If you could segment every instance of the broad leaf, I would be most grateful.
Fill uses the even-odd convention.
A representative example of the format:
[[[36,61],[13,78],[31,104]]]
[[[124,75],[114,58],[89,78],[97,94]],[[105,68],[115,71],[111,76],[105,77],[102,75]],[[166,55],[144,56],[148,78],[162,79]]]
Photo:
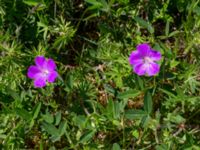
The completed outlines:
[[[95,133],[95,131],[93,130],[89,130],[91,131],[88,131],[82,135],[80,139],[80,143],[85,143],[91,139],[91,137],[92,139]]]
[[[55,118],[56,122],[55,120],[55,125],[58,125],[60,123],[61,119],[61,112],[60,111],[56,113]]]
[[[32,116],[29,112],[22,108],[16,108],[15,110],[16,114],[23,118],[24,120],[28,120],[27,121],[32,119]]]
[[[112,147],[112,150],[121,150],[121,149],[118,143],[114,143]]]
[[[41,107],[41,102],[39,102],[35,107],[33,110],[33,119],[36,119],[40,111]]]
[[[131,109],[133,110],[127,110],[125,113],[125,117],[128,119],[140,119],[147,115],[147,113],[145,111],[141,110],[135,110]]]
[[[60,136],[61,136],[65,133],[67,126],[67,121],[64,121],[60,123],[59,130]]]
[[[55,126],[49,123],[44,122],[43,121],[42,126],[46,132],[53,136],[57,136],[56,137],[60,136],[59,131]]]
[[[129,90],[118,94],[117,97],[117,98],[121,99],[125,99],[128,98],[126,99],[130,98],[134,98],[140,94],[142,92],[135,90]]]
[[[134,19],[138,24],[144,28],[146,28],[150,33],[154,33],[154,29],[150,23],[146,21],[139,17],[135,17]]]
[[[152,97],[149,91],[147,91],[144,98],[144,109],[149,115],[152,111],[152,107],[153,107],[152,101]]]

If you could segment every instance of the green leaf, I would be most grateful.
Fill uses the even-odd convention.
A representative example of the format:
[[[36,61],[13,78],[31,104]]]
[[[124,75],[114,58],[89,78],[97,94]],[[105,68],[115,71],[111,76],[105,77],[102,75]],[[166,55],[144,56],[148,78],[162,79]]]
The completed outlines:
[[[56,121],[55,120],[55,125],[58,125],[60,123],[61,119],[61,112],[60,111],[56,113],[55,117]]]
[[[33,119],[36,119],[40,111],[41,107],[41,102],[39,102],[35,107],[33,110]]]
[[[113,100],[109,100],[106,108],[107,117],[111,119],[114,119],[115,108]]]
[[[136,138],[138,139],[139,137],[139,131],[138,130],[134,130],[133,132],[132,130],[132,135]]]
[[[73,89],[73,75],[71,73],[69,76],[68,74],[66,81],[66,85],[65,89],[68,93],[69,92]]]
[[[109,6],[113,4],[112,3],[110,0],[111,3],[108,4],[106,1],[107,0],[101,0],[102,6],[101,10],[105,12],[110,12],[110,7],[112,6]]]
[[[115,94],[116,92],[114,88],[108,84],[104,84],[104,86],[103,84],[104,88],[106,91],[107,92],[110,94],[116,95]]]
[[[113,116],[114,119],[119,119],[120,117],[120,106],[118,101],[114,101],[114,105]]]
[[[151,119],[152,118],[148,115],[147,115],[143,117],[141,121],[141,124],[143,128],[144,128],[148,127],[149,123]]]
[[[48,112],[47,111],[45,115],[42,115],[42,117],[45,121],[49,123],[53,123],[54,121],[54,117]]]
[[[111,120],[115,119],[119,119],[120,117],[120,105],[118,101],[109,100],[108,103],[107,107],[106,108],[106,113],[107,117]]]
[[[36,6],[41,2],[38,0],[23,0],[23,4],[24,3],[30,6]]]
[[[96,131],[92,130],[90,130],[86,132],[80,137],[80,143],[85,143],[91,139],[91,137],[92,139]]]
[[[18,115],[25,120],[27,120],[27,121],[32,119],[32,116],[29,112],[22,108],[16,108],[15,111],[17,115]]]
[[[49,138],[53,141],[52,142],[60,141],[60,138],[62,137],[58,136],[53,136]]]
[[[170,97],[175,98],[177,98],[173,93],[164,89],[159,88],[160,91],[166,94]]]
[[[125,106],[126,107],[129,100],[130,99],[126,99],[124,100],[119,102],[119,108],[121,113],[125,112],[124,111]]]
[[[21,101],[21,98],[18,93],[14,91],[14,90],[10,88],[6,88],[7,93],[16,101],[17,100]]]
[[[162,145],[157,145],[156,148],[156,150],[168,150],[169,149],[167,145],[165,144],[160,144]]]
[[[127,90],[129,91],[122,92],[117,95],[117,98],[121,99],[125,99],[128,98],[126,99],[130,98],[134,98],[140,94],[142,92],[135,90]]]
[[[102,3],[95,0],[85,0],[86,2],[98,8],[101,7],[102,7]]]
[[[118,143],[114,143],[112,147],[112,150],[121,150],[121,149]]]
[[[175,60],[171,60],[170,63],[170,68],[173,68],[177,66],[180,62]]]
[[[147,91],[144,98],[144,109],[149,115],[152,111],[153,104],[152,101],[152,97],[149,91]]]
[[[34,118],[35,120],[37,118],[41,108],[41,102],[39,102],[34,108],[32,112],[32,116],[33,116],[30,122],[29,128],[31,129],[33,126],[35,122]]]
[[[185,122],[185,118],[184,118],[181,116],[177,114],[178,115],[174,114],[168,113],[168,118],[169,118],[171,122],[178,124],[184,123]]]
[[[3,134],[0,134],[0,139],[6,139],[7,135]]]
[[[168,38],[171,37],[172,37],[180,33],[181,32],[177,30],[172,32],[171,32],[168,37]]]
[[[47,133],[53,136],[59,137],[60,136],[59,131],[55,126],[49,123],[44,122],[43,121],[42,126]]]
[[[196,6],[193,10],[193,12],[197,14],[199,17],[200,15],[200,7],[198,6]]]
[[[59,131],[61,137],[65,132],[67,127],[67,121],[63,121],[63,123],[62,121],[59,127]]]
[[[73,117],[73,124],[77,126],[81,129],[82,129],[86,127],[87,118],[83,115],[77,115]]]
[[[169,34],[169,28],[170,20],[167,20],[166,26],[165,29],[165,35],[168,36]]]
[[[131,109],[133,110],[127,110],[125,113],[125,117],[128,119],[140,119],[147,115],[147,113],[145,111],[141,110],[137,110]]]
[[[57,149],[53,146],[52,146],[48,149],[51,150],[55,150]]]
[[[150,23],[146,21],[139,17],[135,17],[134,19],[138,24],[144,28],[146,28],[151,34],[154,33],[154,29]]]
[[[139,89],[143,90],[144,88],[144,83],[142,79],[142,78],[135,74],[135,78],[136,84],[137,85]]]

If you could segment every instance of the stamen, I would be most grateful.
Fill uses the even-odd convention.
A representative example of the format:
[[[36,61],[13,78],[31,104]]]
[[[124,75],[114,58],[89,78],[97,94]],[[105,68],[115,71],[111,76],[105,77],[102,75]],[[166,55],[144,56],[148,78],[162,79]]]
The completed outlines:
[[[49,73],[49,71],[47,70],[43,70],[43,73],[46,75],[50,74]]]
[[[151,63],[152,62],[151,58],[147,57],[144,57],[144,63],[147,64]]]

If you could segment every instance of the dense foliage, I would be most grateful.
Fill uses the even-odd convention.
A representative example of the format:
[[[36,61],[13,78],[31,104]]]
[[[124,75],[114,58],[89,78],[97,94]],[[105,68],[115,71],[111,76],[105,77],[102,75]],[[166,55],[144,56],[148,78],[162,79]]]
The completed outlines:
[[[63,0],[0,0],[0,123],[0,149],[38,149],[42,150],[51,149],[82,149],[86,150],[109,149],[116,150],[125,149],[188,150],[200,150],[200,144],[200,35],[200,0],[194,0]],[[162,58],[159,62],[161,71],[155,77],[139,76],[133,72],[133,69],[128,60],[131,53],[140,43],[147,43],[162,54]],[[56,62],[58,77],[54,83],[49,83],[43,88],[35,88],[32,80],[27,77],[28,67],[33,64],[36,56],[44,56],[52,59]]]

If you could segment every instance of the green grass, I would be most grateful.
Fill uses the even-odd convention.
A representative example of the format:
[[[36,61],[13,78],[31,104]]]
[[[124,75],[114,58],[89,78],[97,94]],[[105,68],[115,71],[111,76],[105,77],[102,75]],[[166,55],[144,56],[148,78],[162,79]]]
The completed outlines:
[[[140,0],[32,0],[0,0],[0,133],[0,149],[14,150],[19,149],[38,149],[42,150],[51,149],[73,149],[94,150],[98,149],[107,150],[147,149],[166,150],[176,149],[185,150],[200,150],[200,144],[199,111],[200,105],[200,0],[150,0],[146,1]],[[133,71],[128,61],[129,54],[141,43],[148,43],[155,49],[162,53],[161,68],[159,74],[153,77],[143,76],[137,76]],[[41,55],[55,60],[59,77],[55,83],[49,84],[43,89],[34,88],[33,81],[27,77],[27,68],[34,63],[34,57]]]

